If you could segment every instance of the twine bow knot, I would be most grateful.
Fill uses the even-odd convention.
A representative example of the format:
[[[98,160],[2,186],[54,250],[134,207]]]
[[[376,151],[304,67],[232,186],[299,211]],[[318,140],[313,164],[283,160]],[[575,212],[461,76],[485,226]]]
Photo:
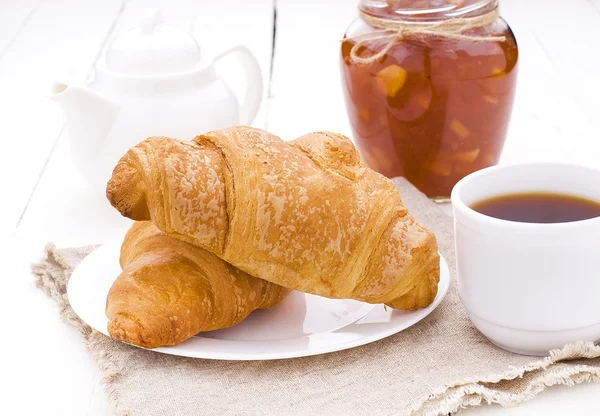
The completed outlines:
[[[468,35],[463,33],[470,29],[486,26],[496,21],[499,17],[499,11],[496,7],[494,10],[479,16],[463,18],[453,18],[437,22],[415,22],[399,21],[376,17],[360,12],[361,18],[369,25],[380,30],[349,38],[356,41],[350,52],[351,59],[356,63],[364,65],[374,62],[386,55],[395,44],[410,36],[423,36],[427,35],[440,36],[448,39],[490,42],[501,42],[506,40],[505,36]],[[383,39],[388,41],[382,49],[372,55],[364,57],[358,56],[358,49],[366,43]]]

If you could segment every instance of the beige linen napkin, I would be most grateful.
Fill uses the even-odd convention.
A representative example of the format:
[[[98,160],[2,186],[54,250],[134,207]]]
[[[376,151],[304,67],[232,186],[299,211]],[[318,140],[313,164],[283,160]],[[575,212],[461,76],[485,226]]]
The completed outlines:
[[[403,179],[394,180],[405,203],[417,219],[436,233],[441,251],[450,265],[452,280],[448,294],[439,307],[423,321],[400,333],[372,344],[344,351],[312,357],[285,360],[242,362],[190,359],[161,354],[116,342],[93,330],[80,320],[70,308],[66,294],[66,285],[72,270],[92,249],[86,248],[59,250],[49,245],[44,261],[32,266],[40,287],[57,301],[62,316],[77,328],[104,377],[108,398],[119,415],[169,416],[191,415],[433,415],[453,413],[465,407],[487,402],[510,406],[532,398],[548,386],[600,381],[600,347],[584,342],[567,346],[542,359],[516,355],[495,347],[472,326],[458,298],[456,286],[452,220]]]

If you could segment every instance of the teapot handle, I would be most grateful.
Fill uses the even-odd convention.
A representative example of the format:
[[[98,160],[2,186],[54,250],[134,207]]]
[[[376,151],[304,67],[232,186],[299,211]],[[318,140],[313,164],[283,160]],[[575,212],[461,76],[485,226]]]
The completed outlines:
[[[252,123],[256,116],[262,100],[263,84],[262,73],[258,61],[248,48],[242,45],[238,45],[222,53],[215,58],[215,64],[221,60],[234,55],[240,62],[240,66],[243,70],[246,87],[244,95],[240,105],[240,124],[249,125]]]

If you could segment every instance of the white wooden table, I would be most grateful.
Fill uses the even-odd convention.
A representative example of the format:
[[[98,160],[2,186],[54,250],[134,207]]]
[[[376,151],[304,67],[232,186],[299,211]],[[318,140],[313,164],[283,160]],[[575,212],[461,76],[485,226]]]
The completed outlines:
[[[203,0],[111,0],[93,1],[71,0],[0,0],[0,137],[4,145],[0,167],[0,256],[4,270],[2,281],[0,362],[4,380],[0,403],[0,415],[111,415],[96,369],[74,330],[60,320],[54,303],[34,287],[28,265],[38,257],[47,240],[62,246],[94,244],[123,233],[128,225],[100,195],[93,195],[71,162],[62,112],[44,96],[51,81],[85,82],[103,47],[112,36],[135,25],[143,7],[165,7],[165,17],[170,23],[185,28],[193,27],[207,57],[237,43],[244,43],[257,55],[265,75],[265,100],[255,125],[289,139],[311,131],[327,129],[351,135],[342,99],[338,68],[338,41],[356,14],[356,0],[230,0],[226,2]],[[538,160],[560,160],[600,167],[600,118],[598,114],[600,51],[600,0],[573,0],[569,2],[550,0],[502,0],[502,12],[515,31],[521,49],[518,94],[502,163]],[[465,414],[537,415],[598,414],[600,407],[600,385],[588,385],[575,388],[555,387],[520,407],[505,410],[496,406],[467,410]]]

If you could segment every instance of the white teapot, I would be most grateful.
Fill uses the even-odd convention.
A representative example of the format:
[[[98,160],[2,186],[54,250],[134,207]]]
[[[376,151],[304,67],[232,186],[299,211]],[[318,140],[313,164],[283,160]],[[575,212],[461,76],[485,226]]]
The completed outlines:
[[[119,36],[108,45],[103,57],[96,65],[95,76],[89,87],[73,86],[58,82],[52,86],[50,97],[62,107],[66,115],[74,161],[86,180],[94,186],[104,187],[120,157],[131,147],[150,136],[167,136],[187,140],[193,139],[196,135],[212,130],[240,124],[251,124],[259,108],[262,96],[262,75],[257,61],[250,51],[242,46],[235,47],[219,55],[210,63],[203,63],[199,46],[191,34],[164,24],[159,9],[147,12],[139,27]],[[215,63],[227,56],[236,55],[242,64],[238,68],[244,72],[246,88],[241,104],[225,82],[217,74]]]

